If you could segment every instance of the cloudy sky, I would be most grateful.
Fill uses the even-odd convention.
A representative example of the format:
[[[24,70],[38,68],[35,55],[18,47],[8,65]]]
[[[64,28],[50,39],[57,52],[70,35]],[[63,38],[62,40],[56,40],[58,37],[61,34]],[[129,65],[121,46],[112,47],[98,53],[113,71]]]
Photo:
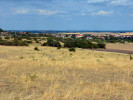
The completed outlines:
[[[133,30],[133,0],[0,0],[0,27],[6,30]]]

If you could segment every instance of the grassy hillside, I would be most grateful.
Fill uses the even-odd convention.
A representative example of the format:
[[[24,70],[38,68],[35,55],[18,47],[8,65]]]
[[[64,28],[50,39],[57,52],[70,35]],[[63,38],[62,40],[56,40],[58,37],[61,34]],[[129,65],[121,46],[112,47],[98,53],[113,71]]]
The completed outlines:
[[[0,46],[0,100],[133,100],[133,60],[130,60],[130,56],[125,54],[111,53],[94,51],[90,51],[82,49],[76,49],[76,52],[69,52],[68,49],[60,49],[49,47],[45,47],[37,46],[41,51],[35,51],[34,48],[36,46],[22,47],[18,47]]]

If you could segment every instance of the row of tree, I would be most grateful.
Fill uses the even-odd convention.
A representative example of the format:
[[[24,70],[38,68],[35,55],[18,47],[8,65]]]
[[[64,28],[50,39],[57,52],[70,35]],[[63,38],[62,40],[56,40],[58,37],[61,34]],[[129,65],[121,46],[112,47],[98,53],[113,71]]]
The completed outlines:
[[[60,37],[55,37],[51,35],[42,34],[38,35],[28,33],[28,32],[25,34],[20,34],[16,32],[9,32],[11,35],[11,37],[10,36],[6,36],[4,40],[3,41],[1,37],[0,41],[0,45],[7,45],[12,46],[10,45],[17,46],[28,46],[30,42],[31,44],[33,39],[36,43],[39,43],[39,40],[46,39],[44,38],[37,37],[41,35],[42,36],[46,35],[44,36],[47,37],[47,42],[46,42],[41,45],[46,46],[59,47],[60,49],[61,45],[61,41],[64,45],[63,47],[72,48],[92,48],[90,49],[95,48],[105,48],[106,45],[101,41],[95,41],[95,43],[91,42],[93,41],[87,40],[84,38],[79,39],[73,38],[70,39],[68,38],[65,39]],[[0,32],[2,32],[5,30],[0,29]],[[23,40],[26,39],[27,39],[27,41]],[[11,39],[12,36],[13,40]]]
[[[54,38],[49,38],[48,37],[47,42],[43,43],[43,46],[48,46],[57,47],[61,47],[61,46],[60,42],[64,43],[64,47],[70,48],[74,47],[74,48],[78,47],[76,48],[91,48],[89,49],[98,48],[104,48],[107,46],[105,44],[101,42],[97,43],[92,43],[91,41],[83,39],[64,39],[60,41],[58,39]]]

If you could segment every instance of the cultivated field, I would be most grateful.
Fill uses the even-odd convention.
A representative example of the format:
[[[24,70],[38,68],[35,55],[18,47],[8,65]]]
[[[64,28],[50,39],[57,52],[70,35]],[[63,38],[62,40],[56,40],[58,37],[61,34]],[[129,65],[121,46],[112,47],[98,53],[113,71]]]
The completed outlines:
[[[0,100],[133,100],[133,61],[129,55],[127,54],[112,53],[96,51],[92,51],[81,49],[76,49],[76,52],[69,52],[68,49],[62,49],[58,50],[57,48],[48,47],[44,47],[38,46],[41,51],[35,51],[34,48],[36,46],[22,47],[18,47],[0,46]]]

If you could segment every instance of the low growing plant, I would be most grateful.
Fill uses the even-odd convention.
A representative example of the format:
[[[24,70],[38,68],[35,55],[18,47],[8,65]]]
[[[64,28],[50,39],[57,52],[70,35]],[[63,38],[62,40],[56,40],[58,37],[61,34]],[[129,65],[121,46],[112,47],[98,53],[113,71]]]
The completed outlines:
[[[76,52],[75,48],[69,48],[69,51],[72,52]]]
[[[39,51],[38,47],[35,47],[34,50]]]

